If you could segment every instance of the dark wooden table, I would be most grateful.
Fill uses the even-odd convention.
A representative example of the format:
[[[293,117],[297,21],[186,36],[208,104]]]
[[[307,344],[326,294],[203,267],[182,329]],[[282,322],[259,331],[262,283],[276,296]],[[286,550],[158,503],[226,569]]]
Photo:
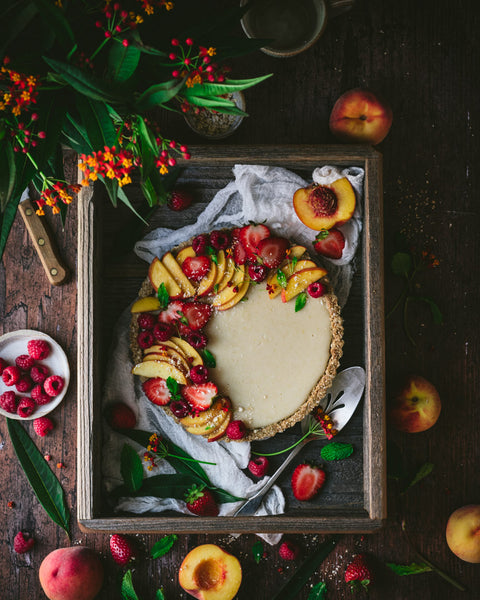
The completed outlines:
[[[386,312],[401,292],[401,282],[388,270],[396,232],[401,231],[418,250],[433,251],[440,265],[419,275],[420,291],[438,302],[445,320],[442,326],[432,324],[428,311],[412,309],[411,329],[416,345],[410,344],[403,331],[400,310],[386,321],[387,398],[399,375],[413,371],[434,382],[442,396],[443,408],[439,422],[425,433],[413,434],[388,433],[388,438],[411,470],[426,462],[434,463],[433,473],[402,495],[393,481],[389,482],[388,518],[382,531],[373,535],[346,535],[309,582],[326,581],[329,599],[352,597],[343,579],[345,566],[357,552],[368,552],[375,566],[376,582],[371,586],[370,599],[445,598],[478,598],[480,566],[462,562],[449,551],[445,539],[445,524],[451,512],[462,505],[480,502],[479,457],[479,415],[480,227],[478,195],[480,143],[479,129],[480,103],[478,94],[480,9],[475,1],[456,3],[436,0],[393,2],[358,0],[353,10],[332,20],[318,43],[303,54],[283,61],[258,53],[234,62],[236,78],[273,72],[276,76],[246,93],[250,117],[228,141],[232,144],[334,143],[328,129],[328,116],[335,100],[343,91],[356,86],[370,87],[384,94],[393,107],[394,121],[390,134],[378,148],[384,155],[384,182],[385,248]],[[101,599],[119,598],[121,570],[110,558],[107,535],[84,535],[73,521],[71,542],[49,519],[33,495],[15,457],[4,419],[0,420],[0,515],[3,525],[0,558],[1,599],[43,598],[37,575],[41,560],[52,550],[70,543],[87,545],[103,554],[107,577]],[[57,288],[49,285],[20,216],[16,219],[0,268],[0,334],[26,327],[41,330],[55,337],[63,346],[73,367],[77,357],[76,328],[76,211],[73,205],[63,231],[59,220],[49,219],[61,252],[72,273],[70,281]],[[265,556],[257,566],[251,552],[257,536],[182,535],[169,555],[155,562],[146,557],[157,536],[137,536],[146,558],[138,560],[133,577],[139,598],[152,599],[157,588],[163,585],[166,599],[187,598],[177,583],[178,566],[186,553],[200,542],[220,543],[240,559],[245,576],[237,598],[270,598],[303,562],[286,563],[278,557],[278,547],[265,546]],[[41,450],[66,466],[58,474],[74,516],[76,505],[76,385],[75,374],[66,399],[54,413],[56,431],[37,442]],[[400,578],[386,569],[385,562],[409,563],[418,559],[400,530],[403,519],[417,548],[434,563],[462,582],[469,590],[461,593],[433,573]],[[175,115],[164,122],[166,133],[191,144],[203,142]],[[13,551],[13,538],[20,529],[33,532],[37,541],[34,551],[20,556]],[[292,536],[301,546],[303,558],[310,555],[323,536],[309,533]],[[298,598],[308,598],[308,584]]]

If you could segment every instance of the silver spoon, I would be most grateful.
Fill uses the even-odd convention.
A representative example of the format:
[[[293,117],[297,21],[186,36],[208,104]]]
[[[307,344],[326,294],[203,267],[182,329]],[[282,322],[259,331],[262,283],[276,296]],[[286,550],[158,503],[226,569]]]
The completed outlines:
[[[361,367],[351,367],[338,373],[330,389],[320,404],[323,411],[332,418],[336,430],[339,431],[345,426],[352,416],[362,397],[365,385],[365,370]],[[252,496],[241,504],[233,514],[233,516],[248,516],[253,515],[260,505],[264,496],[305,445],[318,438],[318,435],[310,434],[301,441],[290,453],[284,461],[264,485]],[[314,417],[309,415],[301,421],[302,433],[307,433]]]

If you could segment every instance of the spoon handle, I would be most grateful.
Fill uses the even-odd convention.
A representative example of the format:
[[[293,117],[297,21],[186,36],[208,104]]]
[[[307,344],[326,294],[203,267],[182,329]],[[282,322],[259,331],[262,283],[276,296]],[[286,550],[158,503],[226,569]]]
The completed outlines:
[[[241,505],[232,516],[249,516],[254,514],[258,507],[259,507],[264,496],[269,490],[284,471],[297,455],[304,446],[307,443],[313,439],[313,436],[310,436],[305,439],[293,449],[284,461],[273,474],[263,487],[259,490],[251,497],[245,501]]]

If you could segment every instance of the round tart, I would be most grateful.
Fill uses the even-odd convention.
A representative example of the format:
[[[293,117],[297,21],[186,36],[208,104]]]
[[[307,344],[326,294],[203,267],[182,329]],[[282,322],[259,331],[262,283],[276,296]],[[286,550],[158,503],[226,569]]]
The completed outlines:
[[[130,336],[134,374],[141,377],[144,391],[148,398],[171,414],[190,434],[203,436],[211,442],[227,438],[231,421],[241,420],[247,430],[241,441],[259,440],[273,436],[298,422],[318,405],[330,387],[336,374],[343,347],[343,328],[338,303],[328,280],[327,272],[310,259],[303,247],[271,234],[266,225],[246,225],[245,227],[198,236],[153,261],[133,306]]]

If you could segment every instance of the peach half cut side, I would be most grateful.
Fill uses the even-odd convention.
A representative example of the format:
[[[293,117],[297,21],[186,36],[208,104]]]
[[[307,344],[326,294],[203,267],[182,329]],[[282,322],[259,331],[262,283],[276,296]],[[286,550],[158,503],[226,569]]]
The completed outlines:
[[[336,225],[341,225],[350,219],[354,214],[356,203],[355,191],[347,178],[341,178],[328,185],[314,184],[296,191],[293,197],[293,204],[295,212],[302,223],[311,229],[317,231],[330,229]]]

